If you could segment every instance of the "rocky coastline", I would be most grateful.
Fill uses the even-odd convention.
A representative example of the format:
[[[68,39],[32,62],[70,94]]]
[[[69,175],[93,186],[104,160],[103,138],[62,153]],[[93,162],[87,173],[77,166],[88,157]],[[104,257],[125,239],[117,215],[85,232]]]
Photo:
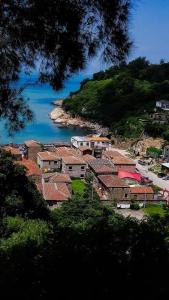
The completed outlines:
[[[53,120],[53,122],[63,127],[77,127],[90,129],[95,133],[106,136],[109,132],[108,128],[104,127],[101,125],[97,123],[86,120],[80,117],[72,117],[69,113],[65,112],[63,108],[62,107],[57,105],[51,112],[50,115],[51,120]]]

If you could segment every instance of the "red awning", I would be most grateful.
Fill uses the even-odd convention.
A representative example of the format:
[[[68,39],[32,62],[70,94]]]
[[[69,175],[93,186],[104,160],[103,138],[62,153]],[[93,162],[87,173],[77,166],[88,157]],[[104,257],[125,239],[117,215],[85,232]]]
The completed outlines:
[[[135,173],[121,170],[118,172],[118,177],[122,179],[126,178],[133,179],[139,182],[141,181],[142,177],[139,173]]]

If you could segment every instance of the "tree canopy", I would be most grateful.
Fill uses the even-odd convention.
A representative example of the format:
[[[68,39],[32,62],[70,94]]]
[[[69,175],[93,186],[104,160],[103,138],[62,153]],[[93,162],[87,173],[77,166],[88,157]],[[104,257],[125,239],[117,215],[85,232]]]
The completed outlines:
[[[144,57],[140,57],[126,64],[112,67],[107,70],[94,74],[92,80],[83,81],[80,90],[64,101],[63,107],[73,115],[78,115],[85,118],[90,119],[107,126],[115,133],[127,137],[134,137],[138,138],[144,131],[155,136],[160,136],[168,137],[168,124],[161,125],[152,123],[152,119],[150,117],[154,112],[156,100],[161,99],[169,99],[169,63],[162,62],[159,64],[152,64]]]
[[[94,56],[98,50],[102,51],[104,59],[114,62],[118,62],[125,59],[130,47],[130,42],[128,36],[128,20],[130,5],[130,0],[110,0],[106,1],[98,0],[22,0],[2,0],[0,4],[0,106],[0,117],[5,118],[9,121],[8,125],[11,132],[24,126],[24,122],[32,119],[31,113],[19,92],[15,89],[11,89],[11,82],[15,81],[19,76],[21,70],[25,70],[28,72],[37,65],[37,60],[40,65],[39,72],[41,81],[50,83],[55,89],[60,88],[63,84],[64,79],[68,78],[71,74],[84,67],[88,58]]]

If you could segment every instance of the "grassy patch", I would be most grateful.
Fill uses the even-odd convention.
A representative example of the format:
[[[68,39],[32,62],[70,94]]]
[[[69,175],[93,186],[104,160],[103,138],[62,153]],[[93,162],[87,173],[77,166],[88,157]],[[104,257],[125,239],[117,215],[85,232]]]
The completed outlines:
[[[152,205],[149,205],[143,209],[144,213],[147,215],[151,216],[156,215],[160,215],[162,217],[165,215],[166,211],[162,206],[158,205],[154,205],[156,204]]]
[[[71,185],[73,193],[75,194],[79,193],[77,194],[83,194],[85,190],[86,186],[86,185],[82,180],[78,179],[74,179],[74,181],[73,179]]]

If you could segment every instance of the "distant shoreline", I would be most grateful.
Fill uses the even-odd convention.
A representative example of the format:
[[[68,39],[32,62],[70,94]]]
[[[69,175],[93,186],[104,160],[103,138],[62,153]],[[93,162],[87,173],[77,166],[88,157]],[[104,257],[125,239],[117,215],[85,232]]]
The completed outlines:
[[[61,126],[59,127],[76,127],[89,129],[94,132],[101,135],[108,135],[109,129],[97,123],[90,121],[84,119],[80,117],[72,117],[69,113],[65,112],[62,106],[63,99],[60,99],[53,102],[51,103],[56,106],[50,113],[50,119],[55,123],[59,125]]]

